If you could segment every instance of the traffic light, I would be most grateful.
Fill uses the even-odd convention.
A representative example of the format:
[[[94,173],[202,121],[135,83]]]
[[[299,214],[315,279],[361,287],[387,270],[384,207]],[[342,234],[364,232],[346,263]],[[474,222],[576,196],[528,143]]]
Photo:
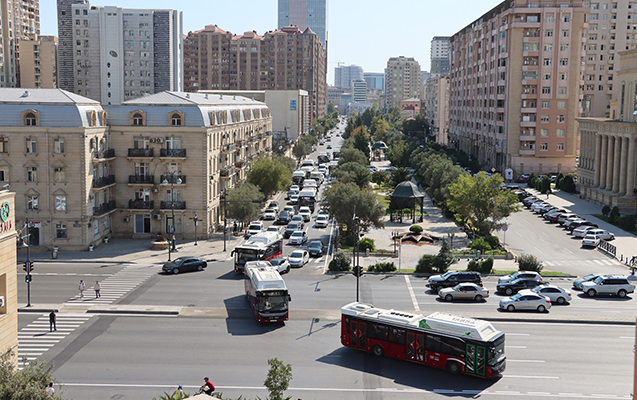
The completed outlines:
[[[26,275],[25,278],[25,283],[30,283],[32,280],[32,276],[30,275]]]
[[[31,261],[25,261],[24,263],[23,270],[28,274],[30,274],[33,270],[33,262]]]
[[[354,276],[359,277],[363,275],[363,268],[360,266],[356,266],[353,268],[353,272]]]

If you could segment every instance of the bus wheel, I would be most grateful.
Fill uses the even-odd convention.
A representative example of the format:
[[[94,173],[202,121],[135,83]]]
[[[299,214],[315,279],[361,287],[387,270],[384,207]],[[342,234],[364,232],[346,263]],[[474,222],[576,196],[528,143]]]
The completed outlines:
[[[446,365],[446,370],[451,373],[456,374],[458,374],[460,371],[460,367],[457,363],[453,361],[449,361]]]
[[[376,356],[380,357],[384,355],[384,350],[382,346],[378,344],[377,344],[372,347],[372,353]]]

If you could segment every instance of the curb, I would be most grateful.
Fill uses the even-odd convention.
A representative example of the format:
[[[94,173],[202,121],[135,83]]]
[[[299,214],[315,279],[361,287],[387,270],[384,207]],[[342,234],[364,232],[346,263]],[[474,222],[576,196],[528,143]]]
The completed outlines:
[[[181,310],[163,310],[159,309],[157,310],[145,310],[123,309],[124,310],[116,309],[89,309],[86,313],[95,314],[124,314],[147,315],[179,315]]]

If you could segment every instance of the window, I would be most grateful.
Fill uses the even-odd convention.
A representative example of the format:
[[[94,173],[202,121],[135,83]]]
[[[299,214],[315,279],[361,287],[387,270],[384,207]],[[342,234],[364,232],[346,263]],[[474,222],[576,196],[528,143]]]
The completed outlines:
[[[548,143],[541,143],[540,150],[543,151],[547,151],[548,149]]]
[[[8,153],[8,138],[2,137],[0,137],[0,153]]]
[[[565,121],[565,115],[558,115],[557,118],[557,122],[560,123],[566,122]]]
[[[166,137],[166,149],[181,149],[181,137],[176,137],[172,136],[174,137]]]
[[[132,119],[133,121],[133,126],[142,126],[143,124],[143,116],[139,113],[135,113],[137,114],[134,114]]]
[[[558,87],[558,94],[562,95],[566,95],[567,93],[567,87]]]
[[[65,150],[64,149],[64,139],[54,139],[54,147],[53,152],[56,154],[64,154]]]
[[[147,137],[135,137],[134,140],[134,149],[149,149],[149,138]]]
[[[182,124],[182,119],[180,115],[176,113],[173,113],[171,117],[171,125],[174,126],[181,126]]]
[[[558,101],[557,104],[557,108],[560,109],[565,109],[566,107],[566,102],[564,101]]]
[[[552,64],[552,58],[544,58],[543,63],[544,66],[551,66]]]
[[[547,14],[545,18],[545,22],[549,23],[554,22],[554,15],[552,14]]]
[[[545,30],[545,37],[553,37],[553,31],[552,29],[549,29]]]
[[[39,198],[37,195],[28,195],[27,198],[27,210],[38,210]]]
[[[549,129],[541,129],[540,132],[540,136],[543,137],[548,137],[549,135]]]
[[[135,166],[135,175],[138,176],[145,176],[149,174],[149,168],[150,168],[148,163],[136,163]]]
[[[551,78],[551,73],[544,73],[543,76],[543,80],[550,80]]]
[[[563,72],[559,74],[559,76],[560,80],[564,81],[568,79],[568,73]]]
[[[36,126],[37,124],[37,120],[35,114],[31,112],[30,112],[26,114],[24,123],[26,127],[27,126]]]
[[[569,49],[569,44],[560,44],[560,51],[568,51]]]
[[[29,154],[33,154],[37,153],[37,144],[35,139],[27,138],[26,141],[26,153]]]
[[[8,182],[9,180],[9,171],[7,167],[0,167],[0,182]]]
[[[564,151],[564,143],[557,143],[557,147],[556,150],[559,151]]]
[[[545,52],[546,51],[552,51],[553,49],[553,44],[547,43],[549,44],[544,44],[543,48]]]
[[[541,122],[544,123],[548,123],[550,120],[550,116],[548,115],[542,115],[540,119]]]
[[[542,109],[546,109],[550,108],[550,101],[542,101],[541,103],[541,107]]]
[[[563,66],[567,66],[568,64],[568,58],[561,58],[559,62],[559,65]]]
[[[565,129],[561,129],[561,128],[556,130],[556,136],[559,137],[564,137],[565,135]]]
[[[56,224],[56,238],[59,239],[66,239],[67,237],[67,226],[64,224]]]
[[[57,182],[65,182],[65,169],[62,167],[55,167],[54,170],[54,181]]]
[[[551,88],[549,87],[542,87],[542,94],[550,94],[551,92]]]
[[[66,196],[60,195],[56,195],[55,198],[55,211],[66,211],[67,207],[66,200]]]
[[[563,30],[561,30],[561,36],[564,37],[569,37],[570,33],[569,30],[565,29]]]
[[[562,16],[562,22],[570,22],[570,15],[567,14]]]
[[[27,167],[27,182],[36,182],[37,180],[37,167]]]

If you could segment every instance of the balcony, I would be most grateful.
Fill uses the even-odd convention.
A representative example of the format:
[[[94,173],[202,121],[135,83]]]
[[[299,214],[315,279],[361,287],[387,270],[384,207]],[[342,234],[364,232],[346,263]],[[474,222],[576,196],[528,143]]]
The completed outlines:
[[[184,201],[177,201],[173,202],[165,201],[161,201],[161,209],[164,210],[185,210],[186,208],[186,202]]]
[[[130,175],[129,178],[129,184],[154,184],[154,175]]]
[[[244,161],[236,161],[235,164],[235,168],[243,168],[243,167],[245,163]]]
[[[534,156],[535,154],[535,149],[521,148],[519,151],[519,155],[524,156]]]
[[[154,201],[146,201],[139,199],[135,199],[137,200],[129,200],[129,204],[128,207],[129,209],[138,210],[150,210],[154,209]]]
[[[519,139],[521,141],[534,141],[536,140],[536,136],[533,134],[520,134]]]
[[[234,143],[230,144],[228,144],[222,145],[220,150],[222,154],[223,153],[227,154],[232,152],[235,151],[236,147]]]
[[[154,157],[153,151],[152,147],[151,149],[139,149],[129,148],[128,151],[128,157],[137,157],[150,158]]]
[[[93,156],[93,160],[96,161],[104,161],[112,159],[116,158],[115,157],[115,150],[113,149],[108,149],[100,151],[95,151]]]
[[[111,202],[104,203],[97,207],[93,207],[93,216],[98,217],[96,216],[101,216],[113,211],[117,208],[116,205],[115,201],[109,201]]]
[[[186,158],[186,149],[163,149],[163,147],[160,151],[160,157],[171,158]]]
[[[173,184],[186,184],[186,176],[184,175],[168,174],[164,175],[160,175],[160,182],[162,185]],[[178,181],[181,180],[180,182]]]
[[[222,167],[220,171],[220,176],[222,177],[226,177],[226,178],[231,176],[235,173],[236,167],[233,165],[228,165],[223,167]]]
[[[113,175],[108,175],[110,176],[101,177],[93,179],[93,189],[98,189],[106,187],[110,185],[114,185],[116,183],[115,180],[115,176]]]

